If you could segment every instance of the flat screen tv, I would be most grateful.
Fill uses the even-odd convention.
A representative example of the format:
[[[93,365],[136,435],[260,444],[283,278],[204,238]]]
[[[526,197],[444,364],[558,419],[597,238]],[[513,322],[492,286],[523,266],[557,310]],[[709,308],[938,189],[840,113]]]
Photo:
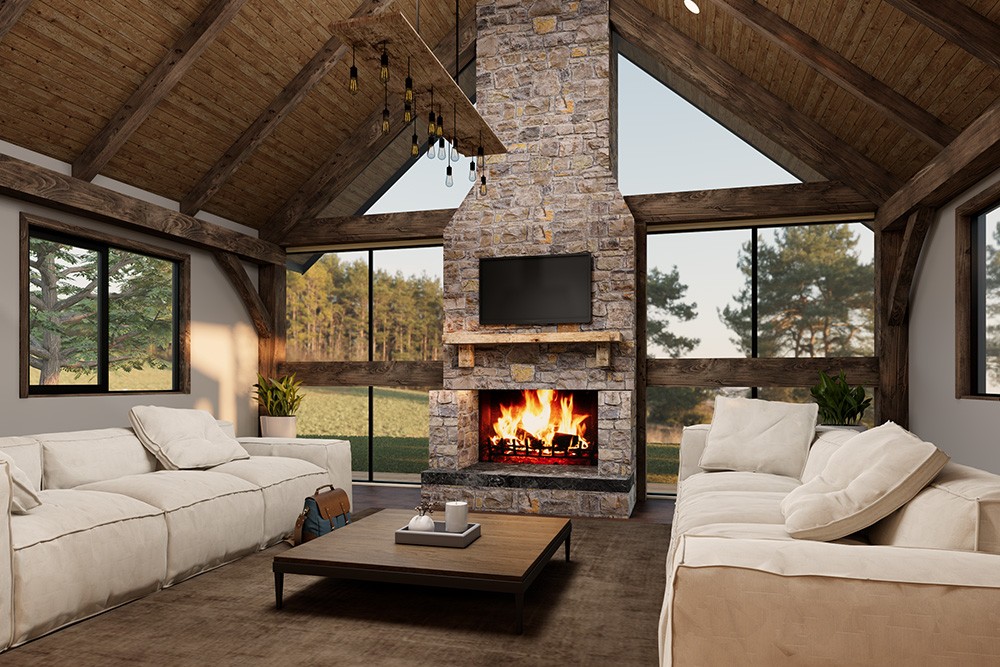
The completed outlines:
[[[528,325],[570,323],[589,323],[592,317],[591,306],[591,286],[592,256],[588,253],[575,254],[514,257],[481,258],[479,268],[480,304],[479,324],[496,325]]]

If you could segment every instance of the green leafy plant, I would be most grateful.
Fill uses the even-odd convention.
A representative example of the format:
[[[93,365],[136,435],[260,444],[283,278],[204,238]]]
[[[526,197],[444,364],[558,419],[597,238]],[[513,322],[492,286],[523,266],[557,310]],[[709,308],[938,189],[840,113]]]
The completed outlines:
[[[860,421],[871,402],[871,398],[866,397],[864,387],[860,386],[850,387],[842,370],[838,376],[832,378],[821,370],[819,383],[810,389],[812,395],[819,407],[819,415],[821,423],[833,425],[855,425]]]
[[[294,416],[304,398],[300,392],[301,382],[296,382],[294,373],[290,375],[277,378],[266,378],[258,373],[258,383],[254,384],[255,392],[255,397],[268,416],[279,417]]]

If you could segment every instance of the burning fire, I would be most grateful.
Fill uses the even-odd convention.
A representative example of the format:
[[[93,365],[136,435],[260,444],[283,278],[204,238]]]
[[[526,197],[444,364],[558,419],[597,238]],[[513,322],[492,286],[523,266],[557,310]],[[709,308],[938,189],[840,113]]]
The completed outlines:
[[[552,390],[523,390],[522,395],[523,403],[518,405],[500,405],[501,415],[493,425],[495,435],[490,437],[491,443],[502,450],[505,455],[523,455],[568,457],[585,456],[591,445],[584,437],[586,429],[584,422],[590,415],[583,413],[575,413],[572,394],[556,399],[556,392]]]

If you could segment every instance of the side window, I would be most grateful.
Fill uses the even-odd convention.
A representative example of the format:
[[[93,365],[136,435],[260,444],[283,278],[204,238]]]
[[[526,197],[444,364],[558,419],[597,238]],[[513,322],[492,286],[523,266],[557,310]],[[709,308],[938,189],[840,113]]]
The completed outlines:
[[[969,309],[969,352],[961,363],[970,370],[968,388],[973,395],[990,396],[1000,396],[1000,202],[972,217],[967,224],[971,248],[970,258],[971,262],[967,277],[971,299],[967,301]]]
[[[178,392],[187,390],[187,293],[189,256],[28,216],[22,216],[22,346],[21,397],[45,394],[143,392]]]

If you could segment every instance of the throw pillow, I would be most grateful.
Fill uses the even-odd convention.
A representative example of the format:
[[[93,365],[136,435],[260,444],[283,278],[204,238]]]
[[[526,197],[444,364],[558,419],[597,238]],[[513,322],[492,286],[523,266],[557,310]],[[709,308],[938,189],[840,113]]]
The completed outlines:
[[[786,529],[792,537],[822,541],[834,540],[864,529],[895,511],[912,498],[937,475],[948,460],[948,456],[929,443],[891,422],[852,437],[833,453],[819,475],[790,492],[781,503]]]
[[[699,466],[706,471],[728,470],[767,473],[799,478],[805,464],[810,444],[814,438],[818,407],[815,403],[800,404],[718,396],[715,402],[715,410]]]
[[[7,463],[12,482],[11,512],[17,514],[26,514],[32,509],[41,505],[41,500],[34,490],[26,473],[18,467],[12,458],[0,449],[0,461]]]
[[[249,458],[249,454],[236,440],[225,433],[210,413],[201,410],[168,408],[153,406],[135,406],[130,410],[129,417],[137,436],[142,443],[157,459],[165,469],[170,470],[210,468],[233,460]]]

